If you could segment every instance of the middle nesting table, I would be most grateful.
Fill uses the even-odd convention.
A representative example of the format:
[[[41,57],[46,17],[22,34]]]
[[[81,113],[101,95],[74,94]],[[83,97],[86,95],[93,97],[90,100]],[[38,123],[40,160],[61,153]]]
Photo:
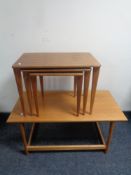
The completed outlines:
[[[89,81],[90,73],[91,69],[85,69],[84,71],[81,69],[60,69],[56,71],[57,70],[43,70],[39,69],[41,70],[23,70],[23,74],[27,96],[30,112],[31,116],[33,114],[32,109],[32,105],[31,100],[32,102],[32,95],[34,98],[36,113],[36,115],[39,116],[39,106],[37,96],[37,77],[41,78],[40,79],[41,91],[43,98],[44,96],[43,83],[43,77],[46,76],[73,76],[74,78],[74,95],[76,90],[77,90],[77,116],[79,116],[80,110],[81,97],[83,77],[85,70],[87,74],[88,72],[88,87],[89,85]],[[85,113],[85,108],[83,105],[83,113]],[[87,89],[86,89],[87,91],[89,90]],[[87,86],[86,88],[88,88]]]

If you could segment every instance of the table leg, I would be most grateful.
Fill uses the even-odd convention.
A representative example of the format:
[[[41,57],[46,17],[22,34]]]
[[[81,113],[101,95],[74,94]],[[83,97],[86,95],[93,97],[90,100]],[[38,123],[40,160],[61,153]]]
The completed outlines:
[[[34,122],[31,127],[31,128],[28,141],[28,145],[31,145],[33,135],[35,128],[36,124]]]
[[[39,76],[40,81],[41,93],[43,98],[44,96],[44,87],[43,82],[44,84],[43,80],[43,76]]]
[[[31,76],[32,89],[34,98],[35,105],[36,111],[37,116],[39,116],[39,108],[38,104],[37,91],[37,77],[35,76]]]
[[[82,88],[82,84],[83,76],[77,76],[77,116],[79,116],[80,110],[81,96]]]
[[[23,115],[25,116],[25,110],[24,101],[23,90],[22,81],[21,70],[19,69],[13,68],[15,69],[13,69],[16,81],[18,91],[21,104],[21,107]]]
[[[76,96],[77,86],[77,78],[78,77],[74,76],[74,98]]]
[[[31,91],[32,93],[31,86],[30,78],[28,74],[29,73],[24,72],[23,74],[25,85],[27,96],[27,98],[29,106],[30,113],[32,116],[32,106],[31,101],[32,95]]]
[[[91,94],[90,107],[90,114],[92,114],[93,108],[95,97],[97,84],[99,75],[100,67],[94,67],[93,70],[92,84]]]
[[[105,152],[108,152],[110,143],[111,141],[113,131],[115,124],[115,122],[110,122],[109,131],[109,133],[106,144],[106,148]]]
[[[87,101],[88,95],[89,84],[90,78],[90,72],[92,71],[89,70],[87,71],[85,71],[84,74],[84,90],[83,103],[83,116],[85,114],[86,110]]]
[[[27,143],[25,129],[23,122],[21,125],[20,123],[20,129],[23,143],[26,155],[27,153],[28,155]]]

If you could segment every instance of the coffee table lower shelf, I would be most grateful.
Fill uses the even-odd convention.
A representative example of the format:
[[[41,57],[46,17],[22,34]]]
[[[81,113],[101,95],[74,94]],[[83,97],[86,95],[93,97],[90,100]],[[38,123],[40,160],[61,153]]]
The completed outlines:
[[[47,92],[44,97],[44,101],[42,98],[39,92],[38,93],[39,104],[40,110],[40,115],[39,117],[35,116],[36,115],[30,116],[28,113],[28,105],[24,105],[26,106],[27,115],[25,116],[21,116],[20,111],[20,104],[19,99],[17,102],[14,108],[7,121],[7,123],[15,123],[19,124],[23,143],[26,155],[30,152],[39,151],[65,151],[74,150],[72,151],[81,150],[102,150],[106,152],[108,151],[112,136],[114,126],[116,121],[127,121],[127,119],[123,113],[121,111],[119,107],[109,92],[110,91],[97,91],[93,114],[92,115],[88,114],[88,110],[87,108],[87,113],[84,115],[76,116],[75,113],[76,104],[76,100],[73,96],[73,92]],[[95,122],[101,143],[100,144],[76,145],[32,145],[32,139],[35,129],[36,125],[40,123],[71,123],[80,122]],[[109,122],[109,130],[108,135],[106,140],[105,140],[100,127],[99,122]],[[32,123],[28,140],[27,141],[27,137],[24,124],[26,124],[27,123]],[[25,97],[25,103],[27,103],[26,98],[26,94]]]

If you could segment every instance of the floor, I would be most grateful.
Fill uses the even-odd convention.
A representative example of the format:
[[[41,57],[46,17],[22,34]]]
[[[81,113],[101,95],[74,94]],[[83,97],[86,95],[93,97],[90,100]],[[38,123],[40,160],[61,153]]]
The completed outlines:
[[[115,126],[113,138],[110,147],[109,152],[106,154],[101,151],[79,151],[75,152],[71,151],[67,152],[41,152],[31,153],[27,156],[24,154],[19,130],[18,125],[12,125],[6,124],[6,120],[8,115],[0,116],[0,175],[6,175],[11,174],[15,175],[19,174],[26,175],[33,175],[37,174],[42,175],[67,175],[69,174],[82,175],[86,174],[91,175],[97,174],[98,175],[109,175],[113,174],[126,175],[130,175],[131,173],[131,113],[126,113],[129,120],[123,123],[119,122]],[[53,142],[55,144],[67,143],[73,144],[73,143],[77,144],[82,143],[82,144],[91,143],[95,143],[99,141],[99,140],[94,123],[90,125],[87,123],[83,125],[79,124],[45,124],[39,125],[38,129],[35,134],[33,144],[39,143],[40,144],[44,143],[49,144]],[[105,136],[107,132],[108,125],[107,123],[103,123],[102,128],[105,132]],[[31,125],[26,125],[27,133]]]

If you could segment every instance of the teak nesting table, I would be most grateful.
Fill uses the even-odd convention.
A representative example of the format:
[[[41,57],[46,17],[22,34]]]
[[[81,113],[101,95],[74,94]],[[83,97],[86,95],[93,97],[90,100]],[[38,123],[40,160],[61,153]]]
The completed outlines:
[[[85,109],[86,109],[88,90],[89,82],[90,75],[88,70],[87,72],[87,69],[92,69],[92,87],[91,91],[90,110],[90,114],[92,113],[95,96],[96,89],[99,73],[100,67],[100,63],[89,53],[25,53],[19,58],[13,66],[13,68],[16,80],[18,90],[21,103],[22,114],[25,116],[26,113],[25,108],[23,97],[23,93],[22,76],[22,71],[26,70],[31,71],[43,71],[44,73],[49,72],[56,71],[57,73],[60,71],[62,72],[64,68],[64,74],[66,68],[66,73],[78,72],[77,71],[78,69],[82,71],[84,75],[84,90],[83,109],[83,113],[85,113]]]
[[[109,147],[115,122],[120,121],[127,121],[127,119],[120,109],[116,102],[114,100],[109,91],[96,91],[96,89],[99,73],[100,65],[96,59],[92,55],[88,53],[25,53],[21,57],[13,66],[14,71],[19,94],[19,98],[14,108],[7,121],[9,123],[15,123],[19,124],[24,147],[26,153],[34,151],[42,151],[65,150],[102,150],[107,152]],[[90,144],[86,145],[33,145],[31,144],[34,131],[35,128],[38,123],[69,123],[71,122],[75,123],[78,122],[95,122],[99,137],[100,137],[100,143],[91,145]],[[71,91],[48,92],[44,92],[44,100],[40,92],[36,91],[35,87],[35,92],[37,95],[37,102],[39,105],[39,116],[35,115],[30,115],[30,112],[34,113],[36,110],[36,104],[32,99],[30,102],[30,108],[28,104],[29,100],[26,95],[32,96],[27,93],[23,92],[22,78],[22,74],[29,74],[29,76],[45,76],[50,74],[55,75],[59,74],[64,75],[67,73],[72,76],[74,76],[74,90],[76,86],[77,79],[75,75],[81,75],[81,71],[83,72],[84,82],[84,91],[83,96],[81,95],[80,90],[76,90],[79,92],[77,98],[77,113],[81,114],[77,117],[75,111],[76,105],[76,99]],[[106,141],[101,130],[99,123],[103,122],[109,122],[109,133]],[[24,123],[32,123],[32,125],[29,136],[28,141],[26,135]],[[92,72],[92,83],[91,92],[89,93],[89,97],[87,100],[90,73]],[[27,87],[27,91],[29,91],[29,83],[30,79],[26,79],[28,76],[25,79]],[[84,106],[80,105],[79,101],[82,97],[83,105]],[[76,87],[81,89],[80,84]],[[43,78],[41,82],[43,84]],[[95,98],[95,104],[93,103]],[[33,85],[36,86],[36,83]]]

